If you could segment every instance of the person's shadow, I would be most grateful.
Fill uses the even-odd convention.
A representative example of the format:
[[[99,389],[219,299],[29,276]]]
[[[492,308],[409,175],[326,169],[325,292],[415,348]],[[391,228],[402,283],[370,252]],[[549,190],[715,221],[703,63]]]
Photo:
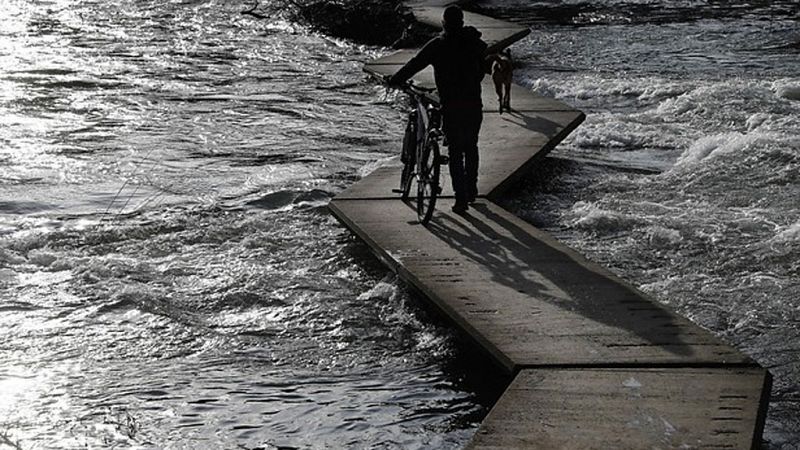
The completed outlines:
[[[541,115],[517,111],[513,109],[503,117],[505,120],[523,127],[540,133],[549,138],[552,138],[558,135],[565,127],[565,125],[552,121]]]
[[[535,313],[519,320],[527,320],[535,335],[576,338],[594,347],[606,347],[596,358],[606,358],[616,351],[624,359],[610,363],[631,363],[646,357],[648,362],[688,362],[695,352],[693,345],[706,345],[710,342],[703,336],[697,339],[696,332],[707,334],[641,294],[625,282],[599,270],[598,266],[588,263],[577,254],[552,244],[553,240],[543,232],[535,236],[515,224],[487,204],[475,203],[462,219],[440,213],[427,225],[430,231],[450,246],[488,271],[493,281],[513,290],[501,290],[507,298],[482,297],[479,301],[488,312],[505,307],[518,308],[521,301],[527,302],[526,311]],[[594,351],[575,348],[576,352]]]

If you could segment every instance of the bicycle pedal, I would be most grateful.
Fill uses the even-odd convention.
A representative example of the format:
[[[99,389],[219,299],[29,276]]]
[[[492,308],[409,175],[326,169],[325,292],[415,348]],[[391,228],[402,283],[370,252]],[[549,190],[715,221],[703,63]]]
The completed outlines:
[[[395,193],[403,193],[403,190],[401,189],[392,189],[392,192]]]
[[[442,192],[442,188],[441,186],[437,186],[436,189],[437,195],[440,195]]]
[[[449,156],[445,155],[440,155],[439,158],[439,164],[442,165],[449,164]]]

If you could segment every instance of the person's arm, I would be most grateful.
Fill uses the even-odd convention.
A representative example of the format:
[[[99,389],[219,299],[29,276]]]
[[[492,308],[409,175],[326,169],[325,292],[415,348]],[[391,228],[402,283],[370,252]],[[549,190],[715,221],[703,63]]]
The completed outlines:
[[[401,85],[429,65],[433,63],[434,57],[438,45],[436,39],[430,41],[412,58],[389,79],[389,84],[396,85]]]
[[[485,41],[479,38],[479,42],[478,46],[480,54],[483,55],[482,67],[485,74],[491,74],[493,64],[499,56],[495,53],[488,53],[488,46]]]

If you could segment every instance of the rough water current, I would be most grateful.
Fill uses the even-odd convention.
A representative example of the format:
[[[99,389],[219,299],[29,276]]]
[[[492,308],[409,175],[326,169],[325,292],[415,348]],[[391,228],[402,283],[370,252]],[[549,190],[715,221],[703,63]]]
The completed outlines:
[[[297,24],[240,15],[247,5],[219,0],[172,1],[0,0],[0,448],[6,440],[26,448],[460,448],[466,443],[491,403],[468,363],[473,357],[448,327],[440,325],[325,209],[329,199],[396,152],[402,128],[402,100],[372,83],[360,72],[363,62],[390,51],[316,34]],[[589,118],[505,205],[611,269],[768,367],[776,378],[765,435],[768,448],[793,448],[800,443],[800,92],[800,18],[796,2],[724,1],[504,1],[478,3],[486,13],[531,25],[533,34],[514,46],[518,83],[584,110]]]
[[[535,2],[508,0],[501,3],[483,2],[486,13],[531,25],[533,34],[512,48],[523,66],[516,73],[516,81],[543,95],[554,96],[587,113],[587,119],[530,178],[523,191],[505,203],[508,208],[637,285],[641,289],[757,360],[775,376],[764,437],[766,448],[800,448],[800,203],[800,10],[796,1],[674,1]]]
[[[327,212],[327,199],[353,182],[371,164],[391,154],[402,127],[400,109],[360,72],[363,62],[383,52],[315,34],[293,24],[241,16],[242,5],[222,1],[150,2],[65,1],[45,2],[4,1],[0,29],[0,327],[0,431],[23,448],[259,448],[275,446],[286,448],[402,447],[457,448],[465,442],[484,410],[474,391],[463,387],[452,333],[429,320],[409,302],[409,296]]]

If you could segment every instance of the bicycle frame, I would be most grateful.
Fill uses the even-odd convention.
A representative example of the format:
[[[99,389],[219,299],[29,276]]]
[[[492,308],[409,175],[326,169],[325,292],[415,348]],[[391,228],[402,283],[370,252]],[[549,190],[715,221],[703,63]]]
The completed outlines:
[[[440,126],[441,120],[441,113],[436,105],[420,94],[411,95],[415,102],[415,106],[417,122],[417,140],[418,148],[424,148],[428,139],[433,138],[437,139],[441,134]]]
[[[407,85],[404,90],[413,99],[414,109],[409,114],[409,121],[407,125],[402,158],[404,166],[401,178],[401,187],[400,191],[404,200],[408,199],[412,180],[416,181],[417,187],[416,203],[418,216],[422,224],[426,224],[432,217],[437,195],[442,191],[439,183],[440,165],[446,160],[441,157],[439,149],[439,142],[442,136],[441,125],[442,116],[438,104],[424,95],[433,91],[411,85]],[[414,135],[413,149],[409,149],[412,131]]]

